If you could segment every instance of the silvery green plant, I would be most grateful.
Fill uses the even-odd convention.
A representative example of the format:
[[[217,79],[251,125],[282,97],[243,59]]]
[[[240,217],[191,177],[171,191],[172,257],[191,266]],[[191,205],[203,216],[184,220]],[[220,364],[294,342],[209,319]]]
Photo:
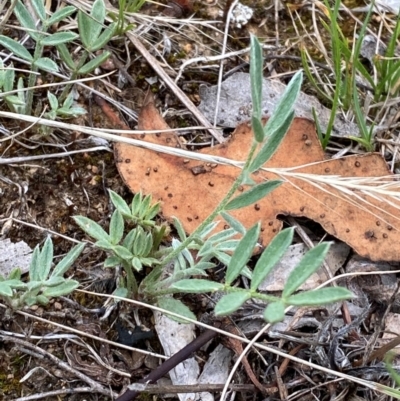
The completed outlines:
[[[63,43],[58,44],[57,47],[61,58],[72,73],[71,79],[75,79],[81,75],[87,75],[93,71],[109,58],[111,52],[104,51],[100,54],[87,61],[90,55],[102,49],[108,43],[115,33],[117,25],[116,21],[106,27],[106,16],[107,12],[104,0],[96,0],[91,7],[91,11],[89,15],[81,10],[78,11],[78,26],[79,36],[82,42],[84,49],[78,60],[74,60],[68,47]],[[69,86],[67,85],[61,97],[63,99],[69,91]]]
[[[18,79],[17,86],[18,91],[16,95],[12,94],[7,94],[14,90],[15,78],[15,71],[12,62],[6,69],[2,60],[0,58],[0,98],[3,98],[7,105],[10,110],[17,113],[24,114],[25,110],[26,102],[24,88],[23,78],[21,77]]]
[[[44,117],[51,120],[55,120],[58,118],[64,119],[68,118],[75,117],[86,114],[86,110],[84,108],[74,105],[74,94],[72,90],[64,101],[61,107],[59,103],[59,99],[55,95],[50,92],[47,93],[48,103],[49,101],[50,110],[44,113]],[[52,127],[42,125],[39,129],[43,135],[49,135],[53,131]]]
[[[274,112],[264,126],[262,122],[262,49],[257,39],[253,35],[251,39],[250,66],[251,88],[253,106],[252,127],[254,134],[253,142],[243,168],[228,193],[216,208],[195,231],[161,261],[143,282],[153,281],[160,276],[163,268],[194,242],[199,242],[199,236],[220,214],[233,229],[243,234],[242,238],[235,246],[232,256],[228,262],[224,284],[203,279],[187,278],[172,283],[168,292],[188,293],[221,292],[225,294],[216,305],[215,311],[218,316],[230,314],[239,308],[248,300],[252,298],[263,299],[267,304],[264,313],[264,318],[271,323],[283,320],[285,308],[289,306],[308,306],[325,304],[351,298],[353,293],[344,288],[338,287],[326,288],[294,294],[304,282],[319,268],[329,248],[329,243],[322,243],[308,252],[290,276],[280,297],[275,297],[257,292],[259,286],[290,245],[293,237],[293,229],[283,230],[261,254],[251,275],[251,289],[242,289],[234,286],[236,279],[243,273],[248,273],[247,265],[257,244],[260,233],[260,222],[246,231],[228,212],[253,204],[267,195],[280,185],[279,181],[272,180],[256,184],[250,176],[260,169],[272,156],[282,141],[294,118],[293,106],[299,94],[302,81],[302,72],[296,73],[287,87]],[[240,185],[248,189],[235,197],[235,193]],[[211,247],[206,242],[199,250],[200,254]]]
[[[104,267],[113,268],[111,267],[122,266],[126,274],[126,286],[129,296],[137,297],[138,289],[138,285],[133,271],[140,272],[144,266],[154,266],[160,263],[160,259],[161,255],[158,251],[161,241],[165,233],[166,226],[157,226],[153,220],[161,208],[158,203],[152,205],[152,199],[150,195],[144,196],[139,193],[135,195],[130,206],[117,194],[110,190],[110,198],[115,207],[114,211],[111,218],[108,233],[98,224],[89,218],[82,216],[75,216],[74,220],[88,235],[97,240],[94,245],[99,248],[105,250],[109,255],[104,263]],[[125,223],[135,226],[125,235]]]
[[[35,49],[33,55],[19,42],[7,36],[0,35],[0,44],[20,58],[27,61],[31,64],[31,71],[29,75],[28,87],[34,87],[38,69],[50,72],[56,72],[59,70],[58,66],[54,61],[47,57],[43,57],[44,46],[54,46],[70,42],[78,37],[77,33],[69,32],[58,32],[51,34],[47,33],[50,27],[54,24],[63,20],[77,10],[73,6],[68,6],[60,9],[51,16],[47,15],[43,0],[32,0],[32,5],[35,12],[39,19],[38,24],[32,15],[22,1],[18,0],[14,9],[14,13],[21,25],[21,26],[35,43]],[[25,109],[25,114],[31,114],[33,97],[33,93],[31,89],[27,94]]]
[[[42,250],[38,245],[34,250],[29,270],[29,281],[22,280],[21,270],[18,268],[13,269],[7,277],[0,275],[0,298],[13,309],[20,309],[25,305],[30,306],[36,304],[47,305],[51,298],[66,295],[72,292],[79,286],[79,282],[72,279],[64,278],[64,274],[72,265],[79,256],[84,248],[85,244],[81,243],[72,248],[57,265],[53,268],[53,243],[49,237],[45,242]]]
[[[87,75],[105,61],[111,54],[106,51],[88,61],[87,60],[90,54],[104,47],[114,34],[116,24],[114,22],[105,28],[106,10],[104,0],[96,0],[93,4],[89,15],[82,10],[78,11],[78,34],[73,32],[58,32],[50,34],[48,32],[51,26],[64,20],[78,10],[72,6],[60,8],[50,16],[46,11],[43,0],[32,0],[32,6],[38,18],[37,22],[23,2],[19,0],[15,3],[14,13],[21,25],[29,36],[35,43],[35,49],[33,55],[19,42],[7,36],[0,35],[0,44],[17,56],[31,64],[31,71],[29,75],[28,88],[34,87],[38,71],[59,72],[59,67],[56,62],[47,57],[43,57],[44,47],[56,46],[62,59],[72,73],[71,79],[75,79],[79,75]],[[77,63],[72,58],[71,53],[66,44],[79,38],[82,42],[84,49]],[[24,112],[29,115],[32,111],[33,91],[29,90],[26,96]],[[64,102],[70,91],[71,86],[67,85],[61,96],[60,102]]]
[[[72,90],[63,103],[61,107],[60,106],[59,101],[55,95],[50,92],[49,91],[47,95],[50,107],[50,110],[43,115],[48,119],[55,120],[57,117],[62,118],[67,118],[74,117],[86,114],[86,110],[81,107],[73,105],[74,98],[73,100],[73,93]]]
[[[173,293],[191,293],[222,292],[223,296],[214,308],[217,315],[231,314],[252,298],[266,301],[264,316],[268,322],[282,321],[286,306],[314,306],[344,300],[353,296],[346,288],[336,287],[295,293],[301,286],[321,265],[329,248],[329,243],[322,243],[306,253],[286,282],[281,297],[259,293],[258,287],[287,250],[293,240],[293,229],[289,228],[278,234],[260,256],[252,273],[247,265],[257,244],[261,229],[259,222],[248,230],[231,215],[230,211],[251,205],[267,195],[280,185],[281,181],[273,180],[256,184],[250,176],[262,167],[274,153],[283,139],[294,118],[293,107],[300,91],[302,76],[300,72],[294,75],[271,118],[263,125],[261,112],[262,94],[262,50],[257,38],[251,37],[251,61],[250,68],[253,108],[252,125],[254,136],[249,155],[239,175],[228,193],[216,208],[191,235],[187,236],[180,222],[174,218],[174,224],[180,239],[173,239],[171,246],[159,247],[164,234],[152,221],[160,209],[158,204],[151,206],[151,196],[143,197],[140,193],[135,195],[130,208],[119,195],[110,191],[111,200],[116,208],[111,219],[109,233],[105,232],[98,224],[85,217],[77,216],[75,220],[84,231],[98,241],[94,244],[112,254],[106,259],[105,266],[122,265],[126,273],[129,294],[149,300],[170,311],[192,318],[193,314],[182,302],[172,297]],[[207,276],[207,270],[215,266],[216,259],[227,266],[224,283],[192,277]],[[152,266],[152,271],[137,285],[133,272],[141,269],[143,265]],[[250,289],[237,288],[235,282],[241,274],[251,279]],[[215,221],[220,216],[231,227],[215,234],[211,234],[219,222]],[[123,238],[125,220],[130,220],[137,225]],[[240,185],[248,189],[237,196],[234,195]],[[154,229],[158,240],[154,241]],[[196,257],[191,253],[194,249]]]

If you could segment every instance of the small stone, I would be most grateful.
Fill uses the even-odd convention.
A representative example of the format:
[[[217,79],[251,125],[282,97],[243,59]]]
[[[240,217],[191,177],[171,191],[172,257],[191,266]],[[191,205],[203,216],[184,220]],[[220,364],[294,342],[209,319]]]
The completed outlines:
[[[58,302],[54,302],[54,308],[57,310],[61,310],[62,308],[62,304]]]

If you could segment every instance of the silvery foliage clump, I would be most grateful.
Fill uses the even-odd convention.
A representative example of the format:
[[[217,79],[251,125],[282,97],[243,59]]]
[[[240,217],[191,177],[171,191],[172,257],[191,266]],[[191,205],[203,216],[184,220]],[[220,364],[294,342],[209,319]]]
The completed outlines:
[[[73,80],[78,75],[85,75],[91,72],[100,65],[110,56],[110,52],[105,52],[92,58],[89,62],[86,61],[90,54],[104,47],[114,34],[116,24],[114,23],[105,28],[106,16],[106,9],[104,0],[96,0],[93,4],[90,15],[81,10],[78,11],[78,34],[73,32],[58,32],[52,33],[48,32],[51,26],[64,20],[77,11],[76,7],[70,6],[60,8],[50,16],[47,12],[43,0],[32,0],[33,9],[40,20],[37,24],[33,15],[22,1],[18,0],[14,9],[14,13],[25,32],[35,43],[35,49],[32,55],[20,42],[5,35],[0,35],[0,44],[16,56],[30,63],[31,67],[28,83],[29,88],[35,85],[38,70],[56,73],[59,69],[58,63],[47,57],[43,57],[44,47],[56,46],[62,60],[71,71]],[[13,111],[31,114],[33,98],[33,91],[29,90],[25,96],[23,92],[19,92],[17,96],[4,95],[7,103]],[[83,42],[84,52],[76,62],[71,58],[71,53],[66,44],[79,39]],[[11,80],[2,85],[5,93],[14,89],[11,85],[15,81],[8,71],[13,69],[11,64],[5,72]],[[81,114],[78,110],[73,108],[72,103],[65,114],[66,106],[64,101],[62,113],[66,116],[73,116]],[[18,82],[17,89],[22,90],[24,86],[21,77]],[[56,103],[52,100],[53,105]]]
[[[280,296],[274,296],[258,292],[258,288],[291,245],[293,237],[293,228],[285,229],[277,235],[260,255],[252,272],[247,269],[247,265],[251,258],[261,232],[261,226],[259,222],[247,230],[228,212],[253,204],[263,198],[280,185],[280,181],[271,180],[257,184],[250,175],[259,170],[269,160],[281,143],[294,118],[293,106],[300,92],[302,80],[302,72],[296,73],[288,85],[275,110],[264,126],[262,120],[262,75],[263,67],[262,50],[257,38],[251,36],[251,55],[250,70],[253,111],[251,123],[254,135],[253,142],[248,157],[242,170],[229,192],[206,221],[188,238],[182,242],[182,247],[196,239],[196,234],[218,215],[223,217],[233,230],[242,235],[241,239],[235,246],[231,257],[226,262],[227,266],[224,283],[204,279],[188,278],[172,283],[169,290],[181,293],[221,292],[223,295],[215,306],[215,315],[229,315],[237,310],[250,299],[257,299],[265,301],[264,319],[271,323],[283,320],[286,306],[317,306],[352,298],[352,293],[343,287],[332,287],[295,293],[301,286],[321,265],[329,249],[330,243],[321,243],[306,253],[289,277]],[[243,273],[250,278],[250,289],[236,287],[236,281]],[[199,255],[212,248],[213,244],[207,241],[199,248]],[[235,197],[235,190],[240,186],[246,186],[248,190]],[[224,236],[227,230],[215,235]]]
[[[194,315],[186,305],[172,295],[176,293],[194,293],[219,292],[223,294],[215,308],[216,315],[227,315],[234,312],[250,299],[258,299],[265,302],[264,318],[271,323],[284,319],[285,308],[289,306],[315,306],[351,298],[351,292],[344,288],[334,287],[295,293],[301,286],[321,265],[329,249],[330,243],[322,243],[307,252],[289,277],[280,297],[258,292],[258,287],[279,261],[292,243],[293,227],[280,232],[260,255],[252,272],[247,265],[256,248],[261,229],[260,222],[247,229],[229,213],[234,210],[253,204],[267,195],[281,184],[277,179],[256,184],[251,176],[266,163],[280,145],[294,118],[293,106],[301,89],[302,73],[296,73],[288,86],[271,118],[263,125],[261,112],[262,96],[262,50],[257,38],[251,37],[251,79],[253,106],[252,126],[254,134],[252,145],[246,162],[229,192],[216,208],[191,235],[187,236],[181,223],[175,218],[173,222],[179,237],[172,240],[171,246],[160,246],[166,230],[155,224],[154,219],[159,210],[159,204],[151,205],[151,197],[136,194],[130,207],[120,196],[110,190],[110,197],[116,209],[112,216],[108,233],[96,223],[82,216],[75,217],[76,221],[84,231],[97,240],[94,245],[110,253],[105,262],[106,267],[122,265],[126,274],[127,294],[155,303],[169,311],[194,319]],[[223,283],[197,277],[207,277],[208,270],[216,266],[217,260],[227,266]],[[138,285],[133,271],[140,271],[144,265],[153,268]],[[247,276],[251,284],[249,289],[237,287],[236,283],[241,274]],[[231,227],[214,234],[218,217],[225,220]],[[124,238],[125,226],[124,221],[132,221],[136,225]],[[235,193],[240,185],[248,189],[236,197]]]
[[[83,231],[96,240],[94,246],[107,252],[108,256],[104,263],[104,267],[110,268],[122,266],[126,274],[126,282],[122,282],[122,287],[127,289],[126,295],[137,296],[138,285],[134,275],[134,271],[140,272],[144,266],[153,266],[159,264],[158,249],[165,232],[167,226],[157,226],[153,221],[160,209],[158,204],[151,205],[152,199],[150,195],[143,197],[140,193],[136,194],[130,206],[116,193],[110,190],[110,197],[115,209],[111,217],[108,234],[97,222],[83,216],[75,216],[74,219]],[[132,227],[126,234],[125,229]]]
[[[41,250],[38,245],[34,250],[29,270],[29,280],[22,280],[21,270],[17,267],[11,271],[7,277],[0,275],[0,298],[13,309],[20,309],[25,305],[30,306],[36,304],[47,305],[51,298],[70,294],[79,286],[79,282],[68,278],[64,278],[64,274],[72,265],[79,256],[86,245],[82,243],[72,248],[57,265],[53,267],[53,244],[50,238],[47,238]]]
[[[174,238],[169,246],[162,245],[162,241],[167,233],[167,224],[156,224],[155,219],[160,210],[159,202],[153,204],[151,195],[143,196],[140,192],[135,195],[130,205],[114,191],[109,190],[110,198],[115,208],[110,220],[108,232],[101,227],[98,223],[84,216],[75,216],[74,219],[83,231],[96,240],[94,246],[105,251],[107,255],[103,266],[107,268],[122,267],[125,273],[125,279],[120,281],[119,295],[125,295],[142,298],[174,311],[183,310],[187,316],[190,312],[187,307],[179,301],[165,296],[174,292],[170,287],[174,282],[193,276],[206,276],[206,270],[215,267],[215,263],[210,260],[215,257],[225,264],[230,260],[229,252],[233,251],[239,240],[231,238],[238,233],[234,230],[227,230],[222,234],[214,235],[207,239],[207,237],[217,224],[213,222],[207,225],[202,232],[198,234],[196,240],[177,252],[182,243],[187,237],[180,222],[175,218],[174,224],[181,239]],[[142,271],[145,266],[154,269],[138,284],[134,274]],[[173,255],[168,269],[162,267],[165,259]],[[201,250],[196,259],[191,255],[193,250],[197,251]]]
[[[86,110],[81,107],[73,105],[74,100],[73,93],[72,90],[60,107],[59,101],[55,95],[50,92],[49,91],[47,95],[50,107],[50,110],[43,115],[49,119],[54,120],[58,117],[59,118],[67,118],[74,117],[86,114]]]
[[[20,77],[17,82],[17,88],[18,92],[14,94],[9,93],[14,90],[15,78],[15,73],[12,62],[9,66],[10,67],[6,68],[5,67],[2,59],[0,59],[0,99],[4,99],[7,105],[10,110],[16,113],[24,114],[26,101],[25,97],[23,77]]]

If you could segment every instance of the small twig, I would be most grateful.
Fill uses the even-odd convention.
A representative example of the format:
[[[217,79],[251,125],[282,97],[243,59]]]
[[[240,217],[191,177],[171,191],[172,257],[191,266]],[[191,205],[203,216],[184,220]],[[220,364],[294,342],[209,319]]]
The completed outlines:
[[[105,388],[98,383],[81,372],[75,369],[52,354],[37,346],[26,341],[13,337],[1,335],[0,338],[5,342],[9,342],[17,344],[32,350],[39,354],[44,356],[48,358],[55,364],[59,367],[74,375],[86,383],[91,387],[91,391],[99,393],[108,396],[114,397],[117,395],[115,393]]]
[[[184,361],[188,358],[205,344],[212,339],[218,335],[215,331],[209,329],[204,332],[198,337],[182,349],[160,365],[160,366],[146,376],[138,382],[143,384],[154,383],[166,374],[176,366],[180,363]],[[129,389],[122,395],[118,397],[116,401],[131,401],[135,399],[140,393],[141,391],[133,390]]]
[[[127,32],[126,35],[158,75],[163,79],[166,84],[179,99],[205,128],[221,143],[225,142],[225,139],[220,131],[212,127],[210,123],[205,117],[197,108],[193,103],[186,95],[174,82],[166,73],[160,66],[156,58],[151,55],[142,43],[134,34]]]
[[[167,359],[167,357],[163,355],[152,352],[147,351],[139,348],[135,348],[111,341],[105,338],[101,338],[97,336],[76,329],[72,327],[66,326],[59,323],[48,320],[35,315],[30,314],[22,311],[17,310],[15,313],[26,317],[35,320],[43,322],[62,329],[67,331],[75,333],[81,336],[90,338],[100,342],[109,344],[114,346],[132,351],[135,351],[143,354],[152,356],[163,359]],[[0,308],[6,309],[6,306],[0,303]]]
[[[93,388],[89,387],[76,387],[78,388],[63,389],[59,390],[51,391],[44,393],[35,394],[30,396],[17,398],[13,401],[28,401],[41,399],[49,397],[54,397],[60,395],[74,394],[87,393],[91,393],[93,392]]]
[[[213,392],[218,392],[222,390],[225,384],[205,384],[183,385],[169,385],[147,384],[148,385],[139,384],[137,390],[143,392],[151,394],[164,394],[169,393],[173,394],[188,393]],[[256,391],[256,387],[251,384],[233,384],[229,386],[229,390],[238,392],[245,391],[252,392]],[[136,384],[132,384],[129,388],[134,389],[135,385]],[[144,387],[144,390],[140,390],[141,387]]]
[[[105,146],[98,146],[98,147],[83,149],[58,153],[45,154],[39,155],[35,155],[23,157],[16,157],[6,158],[0,157],[0,165],[5,164],[7,165],[17,163],[22,163],[37,160],[41,160],[53,158],[59,158],[71,155],[82,153],[92,152],[99,151],[105,151],[112,152],[112,150]]]

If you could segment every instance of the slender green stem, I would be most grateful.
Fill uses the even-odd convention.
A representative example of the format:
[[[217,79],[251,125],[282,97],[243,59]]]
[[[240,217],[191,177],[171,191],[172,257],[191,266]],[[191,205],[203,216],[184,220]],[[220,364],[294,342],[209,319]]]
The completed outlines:
[[[86,50],[84,50],[82,55],[75,69],[75,71],[73,71],[71,76],[70,79],[72,81],[78,78],[78,72],[80,68],[84,65],[90,53]],[[65,100],[69,94],[71,89],[74,84],[69,83],[65,86],[60,96],[59,97],[59,103],[62,104]]]
[[[134,276],[133,269],[128,263],[123,263],[123,267],[126,273],[127,281],[127,286],[128,292],[130,296],[136,296],[138,292],[138,287],[137,282]]]
[[[27,98],[25,110],[25,114],[27,115],[31,115],[32,110],[33,98],[33,88],[36,82],[36,74],[38,71],[38,67],[35,66],[35,62],[42,56],[43,50],[43,45],[42,45],[40,40],[38,40],[36,44],[33,60],[31,68],[31,72],[29,76],[28,85],[29,90],[27,92]]]
[[[258,291],[252,291],[245,289],[240,288],[236,287],[226,286],[225,287],[222,291],[225,293],[236,293],[234,292],[240,293],[238,292],[247,293],[251,292],[251,298],[258,299],[264,301],[268,303],[273,302],[282,301],[282,299],[276,296],[271,295],[257,292]],[[182,291],[177,289],[171,288],[166,288],[168,289],[157,290],[157,297],[177,293],[182,293]]]
[[[189,237],[185,240],[172,252],[163,260],[160,267],[164,266],[177,257],[177,255],[185,249],[190,245],[196,236],[210,223],[216,218],[219,213],[223,211],[225,207],[232,197],[238,188],[242,183],[251,161],[257,146],[257,143],[254,142],[250,150],[248,157],[244,166],[241,172],[226,195],[216,207],[212,213],[199,225]]]
[[[155,279],[156,276],[160,276],[163,267],[173,260],[194,241],[198,234],[221,213],[236,191],[243,181],[243,179],[248,172],[249,167],[257,147],[257,143],[254,140],[244,166],[243,167],[241,172],[226,195],[216,207],[212,213],[197,227],[191,235],[187,238],[173,251],[166,256],[162,261],[160,265],[153,269],[153,270],[142,282],[141,286],[146,293],[147,283]]]

